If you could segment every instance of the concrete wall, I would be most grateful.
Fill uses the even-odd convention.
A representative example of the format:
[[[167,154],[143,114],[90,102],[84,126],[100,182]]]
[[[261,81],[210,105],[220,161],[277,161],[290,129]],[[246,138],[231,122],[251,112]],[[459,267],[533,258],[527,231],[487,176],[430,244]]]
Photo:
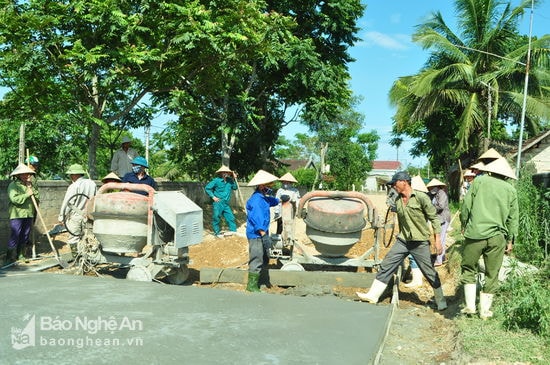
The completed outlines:
[[[38,182],[40,194],[40,210],[47,228],[50,229],[56,222],[63,199],[68,186],[68,182],[64,181],[43,180]],[[186,196],[195,202],[199,206],[203,207],[211,201],[204,191],[205,183],[185,182],[162,182],[158,182],[159,191],[183,191]],[[8,214],[8,205],[7,188],[10,182],[9,180],[2,180],[0,183],[0,252],[5,252],[10,233],[9,219]],[[253,192],[253,188],[248,186],[244,183],[238,187],[244,204]],[[241,200],[238,194],[233,194],[231,205],[236,208],[241,206]],[[37,218],[35,228],[40,235],[44,233],[41,224]],[[100,182],[96,181],[97,186],[101,186]]]

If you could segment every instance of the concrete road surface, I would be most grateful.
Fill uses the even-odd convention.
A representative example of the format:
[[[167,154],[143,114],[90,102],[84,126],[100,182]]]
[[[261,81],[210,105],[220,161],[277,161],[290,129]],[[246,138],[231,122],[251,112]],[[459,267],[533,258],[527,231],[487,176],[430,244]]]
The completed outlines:
[[[122,279],[88,277],[41,273],[30,273],[6,270],[0,272],[0,364],[263,364],[367,364],[372,363],[384,338],[391,314],[391,306],[377,306],[330,297],[302,297],[240,292],[228,290],[130,281]]]

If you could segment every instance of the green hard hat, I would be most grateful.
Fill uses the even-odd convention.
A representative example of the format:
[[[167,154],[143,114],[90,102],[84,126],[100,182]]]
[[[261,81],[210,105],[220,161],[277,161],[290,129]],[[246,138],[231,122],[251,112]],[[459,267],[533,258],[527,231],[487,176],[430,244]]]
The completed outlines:
[[[73,164],[72,165],[71,164],[66,172],[67,175],[82,175],[87,174],[81,164]]]

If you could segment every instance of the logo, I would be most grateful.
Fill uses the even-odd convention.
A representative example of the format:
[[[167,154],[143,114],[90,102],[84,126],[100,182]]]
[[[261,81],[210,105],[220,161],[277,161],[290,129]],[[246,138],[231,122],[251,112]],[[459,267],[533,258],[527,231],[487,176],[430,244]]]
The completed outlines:
[[[23,319],[26,323],[25,328],[11,327],[11,341],[13,349],[20,350],[26,348],[30,346],[35,346],[35,315],[26,314]]]
[[[143,338],[136,336],[127,337],[129,333],[138,333],[143,330],[143,324],[141,320],[131,320],[126,316],[118,318],[113,316],[108,317],[96,316],[98,317],[76,316],[72,318],[65,318],[58,316],[37,316],[26,313],[23,317],[23,327],[12,326],[10,336],[13,349],[20,350],[30,347],[38,346],[83,348],[88,347],[108,347],[143,346]]]

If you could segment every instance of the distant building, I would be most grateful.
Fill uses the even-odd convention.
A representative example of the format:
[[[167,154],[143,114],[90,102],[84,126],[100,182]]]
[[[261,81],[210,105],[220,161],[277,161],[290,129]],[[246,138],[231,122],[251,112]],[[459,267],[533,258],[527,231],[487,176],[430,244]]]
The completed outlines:
[[[525,141],[522,145],[521,164],[534,163],[537,173],[550,172],[550,129],[536,136]],[[508,157],[511,162],[511,165],[517,161],[517,148],[513,149],[508,156]]]
[[[293,171],[297,170],[301,168],[309,169],[311,168],[316,169],[316,167],[312,159],[311,158],[309,159],[283,159],[279,160],[280,163],[284,166],[285,166],[288,171]]]
[[[369,173],[367,178],[365,181],[364,190],[369,192],[386,191],[386,183],[390,181],[392,176],[398,171],[402,170],[402,164],[398,161],[373,161],[373,169]]]

